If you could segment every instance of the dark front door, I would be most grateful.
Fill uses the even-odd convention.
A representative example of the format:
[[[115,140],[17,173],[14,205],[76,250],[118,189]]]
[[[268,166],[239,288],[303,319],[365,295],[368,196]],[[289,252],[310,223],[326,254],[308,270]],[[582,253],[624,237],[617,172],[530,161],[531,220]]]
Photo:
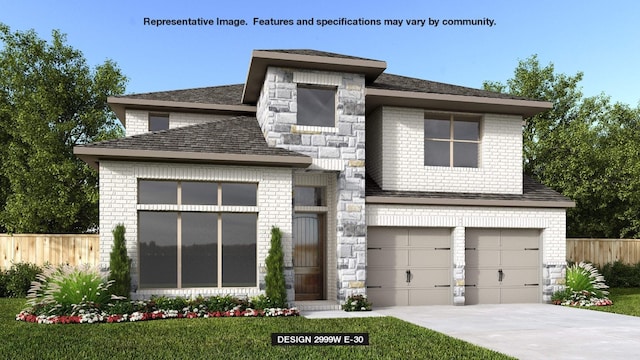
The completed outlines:
[[[325,226],[324,222],[325,218],[324,214],[308,213],[302,214],[295,214],[293,224],[293,235],[294,245],[293,254],[295,281],[295,300],[316,300],[323,299],[324,295],[323,278],[323,255]]]

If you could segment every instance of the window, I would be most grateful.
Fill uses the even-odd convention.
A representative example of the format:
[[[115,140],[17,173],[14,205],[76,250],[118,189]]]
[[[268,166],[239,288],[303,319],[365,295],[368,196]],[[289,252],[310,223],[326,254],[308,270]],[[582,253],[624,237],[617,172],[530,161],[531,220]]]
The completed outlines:
[[[324,193],[324,188],[320,187],[305,187],[299,186],[294,188],[294,206],[326,206],[325,198]]]
[[[297,124],[302,125],[326,127],[335,127],[336,97],[336,88],[303,87],[298,85],[297,92]]]
[[[233,213],[204,211],[196,211],[197,207],[188,206],[189,211],[158,211],[138,210],[139,241],[139,278],[140,288],[232,287],[257,287],[257,212],[239,212],[235,208]],[[138,203],[142,204],[257,206],[257,184],[177,181],[140,180]]]
[[[148,130],[151,131],[156,131],[165,130],[169,129],[169,115],[167,114],[151,114],[149,115],[148,124]]]
[[[424,135],[425,139],[424,154],[424,166],[467,167],[478,168],[478,161],[480,138],[480,117],[468,115],[426,114],[424,122]]]

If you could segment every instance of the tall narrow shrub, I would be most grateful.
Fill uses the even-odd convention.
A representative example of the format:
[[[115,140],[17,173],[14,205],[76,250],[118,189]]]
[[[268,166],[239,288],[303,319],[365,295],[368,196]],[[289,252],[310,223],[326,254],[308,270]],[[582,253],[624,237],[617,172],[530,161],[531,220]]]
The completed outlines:
[[[111,293],[115,295],[129,297],[131,286],[130,268],[131,260],[128,256],[125,241],[125,226],[122,224],[118,224],[112,232],[114,238],[114,242],[110,256],[110,273],[109,280],[115,281],[111,287]]]
[[[287,307],[287,297],[284,273],[284,253],[283,255],[281,240],[282,234],[279,228],[274,226],[271,230],[271,240],[270,249],[266,261],[266,274],[265,278],[266,286],[266,295],[270,300],[272,306],[282,308]]]

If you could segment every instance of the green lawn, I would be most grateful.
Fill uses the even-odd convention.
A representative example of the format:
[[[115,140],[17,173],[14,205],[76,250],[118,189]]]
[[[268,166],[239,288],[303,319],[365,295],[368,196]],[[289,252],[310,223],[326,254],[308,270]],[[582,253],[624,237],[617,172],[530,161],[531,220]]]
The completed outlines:
[[[591,307],[590,309],[607,312],[629,315],[636,316],[640,316],[640,288],[615,288],[610,290],[609,298],[613,301],[613,305],[609,306]]]
[[[9,359],[85,359],[103,358],[116,359],[126,358],[159,359],[382,359],[512,359],[506,356],[391,317],[377,318],[327,319],[286,318],[227,318],[163,320],[131,323],[109,324],[42,325],[15,321],[15,316],[24,305],[24,299],[0,299],[0,354]],[[284,333],[343,332],[366,332],[370,334],[370,346],[271,346],[270,334],[275,332]]]

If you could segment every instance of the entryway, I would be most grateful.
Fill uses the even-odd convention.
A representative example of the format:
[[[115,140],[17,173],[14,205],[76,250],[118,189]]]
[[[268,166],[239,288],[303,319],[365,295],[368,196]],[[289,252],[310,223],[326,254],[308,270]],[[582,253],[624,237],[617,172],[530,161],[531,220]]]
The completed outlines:
[[[319,213],[295,213],[293,221],[293,242],[294,246],[293,250],[295,294],[295,301],[316,300],[324,299],[324,251],[326,231],[325,214]]]

